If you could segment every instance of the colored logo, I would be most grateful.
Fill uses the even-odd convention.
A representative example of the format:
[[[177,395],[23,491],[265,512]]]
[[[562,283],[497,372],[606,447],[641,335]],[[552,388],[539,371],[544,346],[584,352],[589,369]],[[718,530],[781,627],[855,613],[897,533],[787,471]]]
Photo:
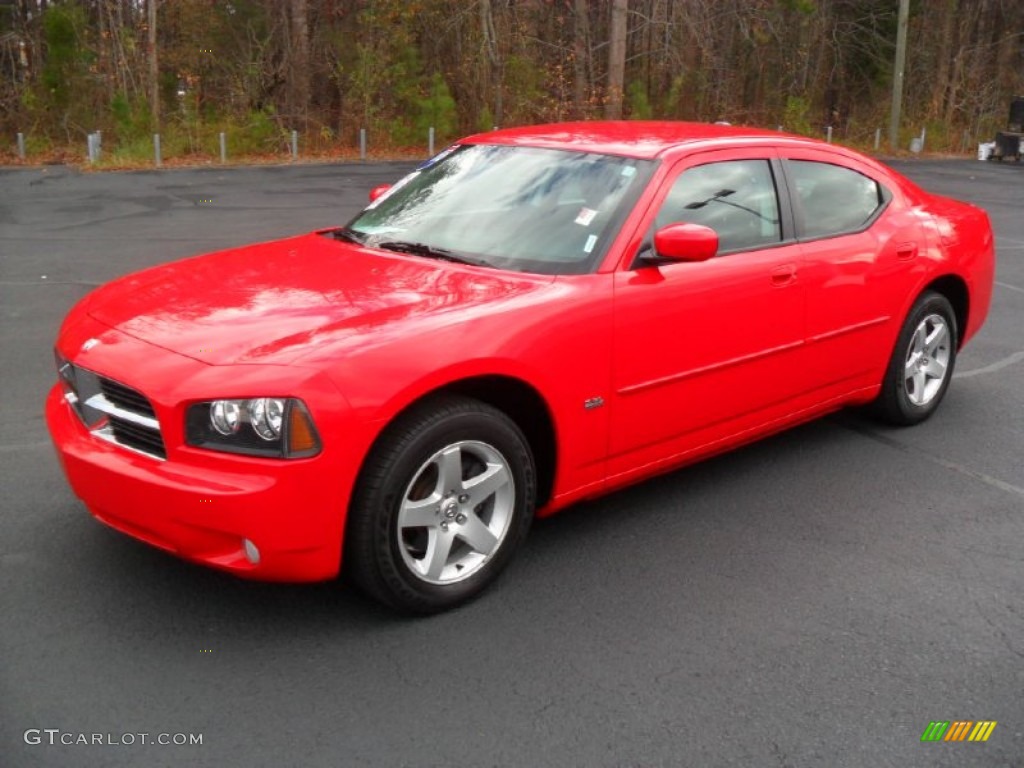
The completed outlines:
[[[998,721],[931,721],[920,738],[922,742],[953,741],[962,741],[983,742],[988,741]]]

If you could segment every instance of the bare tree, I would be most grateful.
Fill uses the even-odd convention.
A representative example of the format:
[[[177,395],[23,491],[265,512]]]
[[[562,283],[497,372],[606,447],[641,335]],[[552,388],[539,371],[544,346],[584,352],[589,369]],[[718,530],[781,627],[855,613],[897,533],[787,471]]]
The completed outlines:
[[[310,99],[310,48],[308,16],[309,12],[308,0],[292,0],[288,5],[290,12],[290,35],[288,51],[287,82],[288,109],[289,117],[297,125],[306,126]]]
[[[605,105],[605,118],[610,119],[621,119],[622,113],[626,51],[628,0],[613,0],[609,41],[608,84]]]
[[[587,77],[589,66],[590,49],[588,7],[587,0],[574,0],[573,13],[573,29],[574,33],[573,60],[574,87],[573,94],[573,110],[576,118],[584,117],[584,104],[590,89],[590,84]]]
[[[157,12],[158,0],[147,0],[148,26],[149,76],[151,117],[154,131],[159,131],[160,123],[160,95],[159,72],[157,42]]]

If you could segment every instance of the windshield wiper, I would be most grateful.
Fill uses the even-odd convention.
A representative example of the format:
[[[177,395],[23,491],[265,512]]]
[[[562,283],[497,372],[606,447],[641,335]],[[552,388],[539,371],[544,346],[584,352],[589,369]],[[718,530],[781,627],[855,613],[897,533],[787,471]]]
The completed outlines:
[[[386,240],[372,244],[376,247],[393,251],[423,256],[463,264],[478,266],[492,266],[485,261],[468,257],[454,252],[450,250],[430,245],[425,243],[401,241]]]
[[[342,227],[330,231],[329,234],[334,238],[344,240],[361,245],[365,243],[365,235],[357,232],[347,227]]]

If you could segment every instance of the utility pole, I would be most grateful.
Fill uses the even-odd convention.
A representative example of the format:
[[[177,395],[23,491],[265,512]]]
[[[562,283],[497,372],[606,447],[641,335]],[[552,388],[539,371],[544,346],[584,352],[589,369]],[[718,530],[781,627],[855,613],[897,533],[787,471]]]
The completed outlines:
[[[899,129],[901,114],[906,54],[907,32],[910,0],[900,0],[898,16],[897,41],[893,77],[893,88],[889,135],[890,141],[890,148],[894,151],[898,149],[899,139]]]
[[[149,63],[150,86],[151,90],[150,96],[153,130],[159,132],[160,111],[159,94],[160,90],[157,51],[157,0],[147,0],[148,25]]]

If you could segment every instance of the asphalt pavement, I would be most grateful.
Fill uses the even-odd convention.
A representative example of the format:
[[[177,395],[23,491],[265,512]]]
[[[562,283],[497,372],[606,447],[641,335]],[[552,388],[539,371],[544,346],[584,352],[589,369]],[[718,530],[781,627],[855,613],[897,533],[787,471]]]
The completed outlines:
[[[0,768],[124,766],[813,766],[861,768],[1024,765],[1024,165],[918,160],[897,166],[929,190],[975,202],[989,210],[999,239],[997,282],[989,323],[960,357],[956,380],[936,417],[913,429],[883,428],[856,413],[840,413],[741,450],[576,507],[535,526],[521,554],[493,590],[461,610],[428,619],[399,619],[342,584],[294,586],[251,583],[176,560],[97,524],[68,490],[48,440],[41,409],[54,375],[51,346],[62,317],[91,288],[126,272],[188,255],[340,224],[362,207],[370,187],[399,178],[410,164],[346,164],[92,174],[59,167],[0,171]],[[934,721],[998,721],[987,743],[921,743],[924,728]]]

